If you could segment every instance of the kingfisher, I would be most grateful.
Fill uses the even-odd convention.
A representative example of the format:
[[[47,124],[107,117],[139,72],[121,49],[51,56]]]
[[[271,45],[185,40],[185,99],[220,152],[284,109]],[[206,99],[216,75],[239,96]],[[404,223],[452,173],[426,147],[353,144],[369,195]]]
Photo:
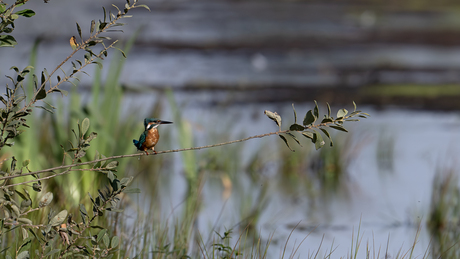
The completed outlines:
[[[172,122],[160,120],[161,119],[151,118],[145,118],[144,121],[144,125],[145,131],[140,135],[139,140],[133,140],[134,145],[136,146],[138,150],[143,151],[148,155],[148,150],[152,150],[156,155],[156,151],[154,149],[155,145],[158,143],[159,139],[159,133],[157,127],[161,124],[172,124]]]

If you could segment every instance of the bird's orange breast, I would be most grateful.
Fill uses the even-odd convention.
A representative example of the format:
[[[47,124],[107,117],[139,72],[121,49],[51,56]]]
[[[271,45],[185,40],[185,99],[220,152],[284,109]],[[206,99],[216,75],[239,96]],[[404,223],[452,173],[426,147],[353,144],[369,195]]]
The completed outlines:
[[[147,151],[145,150],[151,149],[156,145],[159,139],[159,133],[157,129],[155,128],[149,130],[145,141],[142,146],[142,150]]]

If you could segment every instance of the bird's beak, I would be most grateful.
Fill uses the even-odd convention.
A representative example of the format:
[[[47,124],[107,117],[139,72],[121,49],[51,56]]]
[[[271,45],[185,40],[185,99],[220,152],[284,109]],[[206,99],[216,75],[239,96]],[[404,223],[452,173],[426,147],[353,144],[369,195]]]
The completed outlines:
[[[159,124],[171,124],[174,122],[166,121],[160,121]]]

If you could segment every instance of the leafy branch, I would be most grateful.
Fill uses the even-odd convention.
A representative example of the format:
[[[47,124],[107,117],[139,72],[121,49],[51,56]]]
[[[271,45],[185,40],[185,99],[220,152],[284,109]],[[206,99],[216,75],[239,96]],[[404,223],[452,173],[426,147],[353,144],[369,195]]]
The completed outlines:
[[[343,125],[345,122],[360,121],[355,117],[366,118],[370,115],[356,109],[356,104],[354,103],[354,111],[349,114],[346,109],[340,109],[337,113],[337,118],[332,118],[330,107],[327,103],[328,112],[320,122],[319,124],[315,124],[319,117],[319,111],[317,103],[315,101],[315,108],[307,112],[301,125],[297,123],[297,114],[293,105],[295,122],[286,130],[281,130],[281,116],[275,112],[265,111],[265,114],[279,126],[279,131],[256,135],[241,139],[220,143],[196,147],[161,151],[157,151],[155,155],[177,152],[206,149],[247,141],[253,139],[277,135],[283,140],[291,151],[293,151],[289,145],[286,136],[288,136],[300,145],[300,142],[293,133],[301,133],[301,135],[311,140],[315,145],[316,149],[323,147],[325,143],[319,129],[330,141],[330,145],[333,145],[332,138],[327,129],[332,129],[344,132],[348,132]],[[89,127],[89,121],[87,118],[83,120],[82,125],[78,124],[78,134],[73,131],[78,143],[76,146],[71,143],[72,148],[63,153],[66,155],[70,155],[66,152],[73,152],[72,164],[59,166],[27,173],[22,173],[22,170],[0,177],[0,181],[6,181],[10,179],[32,175],[37,179],[11,184],[4,184],[1,188],[6,188],[40,181],[49,179],[75,171],[92,171],[101,172],[108,175],[109,179],[113,179],[114,175],[113,169],[118,165],[117,161],[108,162],[111,160],[133,157],[138,157],[146,155],[144,152],[133,154],[106,157],[98,153],[92,161],[85,162],[81,162],[80,158],[86,154],[86,150],[90,147],[90,141],[96,138],[97,134],[93,132],[87,136],[85,135]],[[52,172],[53,174],[46,176],[38,177],[39,174]],[[87,165],[92,165],[92,168],[75,168]],[[57,173],[54,172],[64,170],[63,172]]]
[[[14,9],[28,2],[28,0],[19,0],[14,3],[7,8],[6,7],[7,5],[0,0],[0,33],[4,33],[8,34],[13,32],[14,28],[14,21],[20,17],[18,16],[30,17],[34,16],[35,12],[29,9],[22,10],[17,12],[13,13]],[[0,35],[0,47],[12,47],[17,45],[17,41],[13,36],[9,35]]]
[[[297,124],[297,113],[293,104],[293,108],[295,123],[289,126],[289,130],[281,131],[281,126],[282,118],[275,112],[265,111],[265,114],[277,124],[280,128],[279,135],[291,151],[295,151],[289,146],[287,139],[282,133],[294,140],[298,144],[301,146],[300,142],[292,132],[300,132],[305,137],[309,139],[314,143],[317,150],[324,146],[325,142],[321,134],[315,129],[319,129],[330,141],[330,146],[333,146],[332,138],[327,128],[345,132],[349,131],[343,126],[344,122],[360,121],[358,118],[368,118],[370,115],[357,109],[355,102],[353,102],[354,110],[348,115],[348,110],[344,109],[338,110],[335,120],[331,113],[330,105],[326,102],[327,108],[327,112],[319,124],[315,124],[318,120],[320,118],[318,105],[315,100],[315,106],[313,110],[309,110],[304,117],[302,124],[303,125]]]
[[[11,146],[15,143],[8,141],[21,134],[24,130],[19,130],[20,126],[29,127],[26,123],[26,117],[32,113],[34,107],[43,109],[48,112],[53,113],[55,107],[43,100],[50,94],[56,92],[66,96],[67,92],[59,87],[65,82],[73,83],[71,79],[80,80],[75,76],[80,73],[86,73],[82,70],[90,64],[96,64],[102,66],[101,60],[108,56],[108,50],[114,48],[117,41],[101,34],[107,32],[111,32],[114,27],[121,26],[120,19],[129,17],[128,12],[132,9],[141,7],[150,10],[146,5],[137,5],[138,0],[128,0],[123,9],[113,6],[117,11],[116,13],[108,12],[103,7],[104,15],[103,20],[96,21],[92,19],[90,29],[90,36],[85,40],[83,40],[81,27],[77,22],[77,30],[80,41],[78,43],[75,37],[72,37],[70,42],[73,52],[65,59],[49,74],[45,68],[41,74],[41,78],[40,83],[36,74],[32,74],[34,86],[34,91],[30,99],[27,102],[25,92],[23,85],[25,78],[34,68],[29,66],[21,70],[13,66],[12,68],[17,74],[16,78],[7,76],[12,81],[13,87],[6,86],[5,98],[0,95],[0,101],[4,104],[5,108],[0,108],[0,150],[5,146]],[[10,13],[14,8],[15,4],[6,9],[6,5],[0,2],[0,13],[2,20],[1,26],[5,26],[5,17],[9,12],[13,18],[19,15],[30,17],[35,14],[32,10],[26,9],[13,14]],[[78,59],[70,61],[80,49],[85,51],[83,60]],[[63,66],[69,62],[72,64],[72,71],[68,74],[64,71]],[[101,45],[102,49],[96,54],[91,48],[97,45]],[[57,82],[53,84],[52,79],[59,70],[62,72],[63,76],[56,75]],[[44,105],[39,107],[35,105],[39,100],[43,101]],[[7,27],[0,31],[0,32],[12,32]],[[11,27],[14,28],[13,20],[10,19]],[[2,39],[4,35],[0,35],[0,44]],[[107,40],[112,42],[106,45]],[[20,107],[23,101],[24,105]],[[124,52],[120,50],[124,56]],[[49,85],[48,89],[45,88]]]

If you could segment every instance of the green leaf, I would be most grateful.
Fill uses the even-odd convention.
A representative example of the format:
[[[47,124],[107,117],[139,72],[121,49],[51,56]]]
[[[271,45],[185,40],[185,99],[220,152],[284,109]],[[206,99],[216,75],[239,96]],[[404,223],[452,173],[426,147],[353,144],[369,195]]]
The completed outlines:
[[[314,103],[315,101],[315,107],[313,113],[317,119],[319,116],[319,110],[318,105],[315,99]]]
[[[61,224],[65,219],[66,218],[68,213],[67,210],[63,210],[60,212],[55,216],[51,219],[49,224],[52,226],[57,226]]]
[[[94,132],[90,133],[90,134],[86,140],[87,143],[88,141],[88,143],[93,140],[93,139],[97,137],[97,133]]]
[[[357,108],[356,104],[353,100],[354,112],[355,112]]]
[[[24,200],[21,202],[21,206],[20,206],[22,211],[23,211],[27,208],[31,206],[32,202],[31,200]]]
[[[13,36],[9,35],[0,35],[0,47],[14,47],[16,44],[17,46],[17,42]]]
[[[52,250],[45,255],[45,258],[54,254],[60,253],[61,250],[59,249],[56,249]]]
[[[322,137],[320,133],[316,131],[315,130],[313,141],[315,145],[316,150],[317,150],[324,146],[325,142]]]
[[[111,248],[114,248],[118,246],[119,244],[119,238],[118,236],[114,236],[111,241]]]
[[[21,223],[26,224],[32,225],[33,223],[30,219],[26,218],[18,218],[17,221]]]
[[[88,215],[88,214],[84,205],[82,204],[80,204],[80,212],[86,216]]]
[[[119,163],[118,161],[114,161],[110,162],[108,165],[107,163],[106,169],[113,169],[117,167]]]
[[[329,133],[326,129],[320,128],[321,131],[327,136],[330,141],[330,145],[331,147],[333,146],[333,142],[331,137]]]
[[[97,64],[99,68],[100,69],[104,68],[103,67],[102,63],[98,61],[93,61],[92,64]]]
[[[90,120],[87,118],[85,118],[82,122],[82,133],[81,131],[82,136],[84,136],[88,130],[90,125]]]
[[[149,7],[146,5],[142,5],[144,4],[140,5],[137,5],[137,7],[142,7],[150,11]]]
[[[289,145],[287,140],[283,135],[279,135],[279,136],[285,143],[289,149],[293,152],[295,152]]]
[[[44,86],[46,79],[45,74],[42,70],[41,81],[41,85],[40,83],[41,87],[45,88],[44,87]]]
[[[42,106],[36,106],[34,107],[42,109],[51,114],[55,113],[54,112],[54,111],[46,107]]]
[[[305,127],[301,125],[297,124],[292,124],[289,129],[289,130],[294,131],[301,131],[305,130]]]
[[[120,183],[122,187],[128,186],[131,182],[133,179],[133,177],[131,176],[129,177],[127,177],[120,180]]]
[[[108,248],[110,244],[110,239],[108,235],[106,233],[103,237],[103,242],[105,246],[106,247]]]
[[[15,217],[19,217],[20,215],[20,211],[18,207],[19,206],[14,205],[16,204],[11,204],[10,208],[11,208],[12,211],[11,211],[14,215]]]
[[[15,258],[18,259],[28,259],[30,258],[29,251],[24,251],[20,253],[19,253],[17,257]]]
[[[325,118],[320,122],[323,123],[330,123],[334,121],[330,118]]]
[[[78,23],[76,23],[78,33],[80,37],[81,38],[82,38],[81,29]]]
[[[24,160],[22,164],[23,167],[27,167],[29,165],[30,161],[31,160]]]
[[[301,146],[302,147],[301,143],[300,142],[292,133],[285,133],[293,139],[293,140],[297,142],[297,144]]]
[[[19,11],[14,14],[20,15],[26,17],[31,17],[35,15],[35,12],[32,10],[28,9],[24,9],[24,10]]]
[[[297,122],[297,116],[296,111],[294,105],[294,103],[292,103],[293,113],[294,111],[295,125]]]
[[[127,193],[141,193],[141,192],[140,188],[129,188],[131,189],[126,189],[122,192]]]
[[[311,110],[309,110],[306,114],[303,121],[303,125],[306,126],[311,124],[315,122],[317,118],[316,116],[315,118],[315,114],[314,116]]]
[[[93,34],[95,27],[95,20],[92,20],[91,23],[90,30],[90,34]]]
[[[46,95],[46,91],[44,87],[44,86],[40,88],[36,96],[36,100],[40,100],[45,98],[47,94]]]
[[[86,155],[86,151],[82,150],[79,150],[75,156],[76,158],[80,158]]]
[[[107,229],[103,229],[97,234],[97,238],[96,242],[98,243],[102,240],[105,235],[107,231]]]
[[[345,127],[340,126],[333,125],[329,126],[330,127],[337,130],[347,132],[349,131],[344,128]]]
[[[21,227],[21,229],[23,240],[24,240],[28,243],[25,243],[21,248],[21,250],[28,250],[30,247],[31,242],[30,242],[31,240],[29,239],[29,235],[27,231],[27,229]]]
[[[331,109],[329,103],[326,102],[327,107],[328,111],[328,116],[326,117],[330,118],[331,116]]]
[[[12,172],[13,171],[16,169],[17,160],[14,156],[12,157],[11,168],[10,166]]]
[[[348,113],[349,112],[345,109],[340,109],[337,113],[337,118],[341,118],[347,115]]]
[[[107,174],[107,178],[111,181],[109,182],[113,182],[115,179],[115,177],[112,171],[108,171]]]
[[[49,192],[47,193],[41,198],[39,203],[39,207],[44,207],[50,204],[53,199],[53,193]]]
[[[39,181],[38,183],[34,183],[33,186],[33,190],[37,192],[41,192],[42,188],[41,184]]]
[[[314,133],[307,131],[306,132],[302,132],[302,135],[310,139],[311,140],[313,140],[314,134]]]

